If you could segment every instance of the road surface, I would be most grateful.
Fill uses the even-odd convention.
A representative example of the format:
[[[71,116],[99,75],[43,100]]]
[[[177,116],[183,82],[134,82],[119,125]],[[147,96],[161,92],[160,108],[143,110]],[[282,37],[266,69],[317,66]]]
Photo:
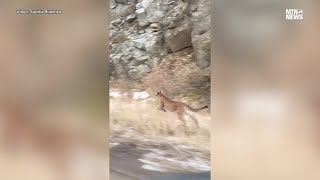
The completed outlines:
[[[145,154],[150,153],[151,150],[138,148],[136,144],[132,143],[122,143],[116,146],[115,146],[110,149],[110,180],[210,180],[210,172],[199,173],[183,172],[166,172],[156,171],[148,169],[142,168],[144,164],[141,160]]]

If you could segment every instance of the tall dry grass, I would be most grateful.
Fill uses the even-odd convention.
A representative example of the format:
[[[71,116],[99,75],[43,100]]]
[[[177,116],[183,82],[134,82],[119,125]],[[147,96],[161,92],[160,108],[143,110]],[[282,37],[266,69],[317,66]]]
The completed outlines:
[[[201,105],[205,104],[210,106],[210,81],[211,77],[210,68],[202,69],[198,67],[192,56],[192,49],[186,49],[179,52],[169,55],[165,57],[160,60],[159,64],[154,65],[151,72],[146,76],[139,80],[119,79],[114,80],[110,82],[111,88],[119,89],[123,91],[130,91],[134,89],[143,90],[147,90],[149,94],[153,94],[160,90],[164,91],[167,95],[178,100],[182,100],[189,101],[193,103],[198,103],[195,105]]]
[[[111,134],[120,131],[125,131],[132,128],[142,134],[147,138],[159,138],[170,141],[189,144],[200,150],[210,152],[210,121],[209,108],[200,112],[195,114],[200,126],[198,129],[193,121],[187,121],[187,125],[185,128],[182,123],[178,118],[176,113],[169,112],[165,112],[158,110],[159,104],[153,95],[160,90],[171,99],[184,102],[195,108],[205,105],[210,106],[210,69],[200,69],[192,57],[192,49],[186,49],[179,52],[169,55],[162,59],[153,67],[151,72],[146,76],[139,80],[118,79],[110,82],[111,89],[127,93],[128,96],[110,99],[110,116]],[[134,100],[130,94],[134,91],[147,91],[152,97],[145,100]]]
[[[110,99],[110,116],[111,134],[116,131],[126,130],[127,129],[132,128],[136,130],[148,137],[153,138],[151,137],[161,138],[174,141],[180,143],[187,143],[193,146],[197,149],[209,152],[210,150],[210,117],[207,112],[203,112],[196,114],[200,127],[201,128],[197,128],[193,121],[187,121],[187,125],[185,128],[182,124],[175,113],[168,112],[164,112],[157,109],[158,108],[157,101],[151,100],[143,100],[143,101],[124,99]]]

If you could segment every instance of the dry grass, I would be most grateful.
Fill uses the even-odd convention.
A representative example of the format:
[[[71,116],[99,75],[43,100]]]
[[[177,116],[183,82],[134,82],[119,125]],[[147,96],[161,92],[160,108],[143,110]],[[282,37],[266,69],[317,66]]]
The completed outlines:
[[[172,55],[170,55],[163,59],[160,64],[155,66],[149,74],[143,78],[137,81],[132,81],[124,79],[119,79],[111,81],[110,84],[112,88],[119,89],[125,92],[130,91],[134,89],[142,90],[146,90],[150,93],[153,94],[158,91],[161,90],[167,95],[172,98],[183,101],[195,103],[196,106],[206,105],[210,105],[210,84],[211,78],[210,69],[200,69],[192,59],[192,54],[183,51]]]
[[[161,64],[153,68],[152,72],[148,76],[144,78],[142,84],[146,87],[151,88],[154,92],[160,89],[167,93],[167,95],[177,98],[185,98],[196,102],[210,104],[210,69],[200,69],[192,59],[192,55],[178,54],[174,54],[176,55],[169,56],[165,59],[162,60]]]
[[[201,127],[197,129],[195,125],[192,121],[187,122],[187,127],[184,127],[177,117],[176,114],[168,112],[164,112],[157,109],[158,104],[157,106],[156,102],[150,101],[141,101],[117,99],[110,99],[110,116],[111,130],[114,131],[126,129],[130,128],[134,128],[147,137],[154,137],[161,138],[183,143],[187,143],[193,146],[197,149],[205,151],[210,151],[210,118],[207,113],[203,113],[196,116]]]
[[[210,116],[206,110],[195,114],[201,128],[197,128],[193,121],[188,121],[185,128],[175,113],[169,112],[164,112],[157,109],[159,105],[155,99],[144,101],[133,100],[130,95],[127,97],[110,99],[110,116],[111,130],[117,132],[134,128],[146,137],[150,138],[154,137],[157,139],[161,138],[169,141],[171,140],[180,143],[187,143],[195,147],[196,149],[210,152]],[[112,88],[128,93],[134,90],[143,91],[147,91],[152,97],[157,91],[162,90],[164,94],[175,100],[182,101],[195,108],[204,105],[210,105],[210,69],[200,69],[192,59],[192,55],[188,49],[168,56],[162,60],[160,64],[156,65],[147,76],[137,81],[129,81],[124,79],[120,79],[110,82]]]

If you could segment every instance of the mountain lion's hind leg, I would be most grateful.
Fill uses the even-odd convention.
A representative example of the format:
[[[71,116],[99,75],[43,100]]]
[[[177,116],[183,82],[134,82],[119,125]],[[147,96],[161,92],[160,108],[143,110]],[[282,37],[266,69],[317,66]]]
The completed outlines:
[[[198,128],[199,128],[199,124],[197,120],[192,112],[186,111],[186,115],[192,120],[193,120]]]
[[[181,120],[183,124],[183,126],[186,126],[186,121],[185,120],[182,112],[178,112],[177,114],[180,121]]]

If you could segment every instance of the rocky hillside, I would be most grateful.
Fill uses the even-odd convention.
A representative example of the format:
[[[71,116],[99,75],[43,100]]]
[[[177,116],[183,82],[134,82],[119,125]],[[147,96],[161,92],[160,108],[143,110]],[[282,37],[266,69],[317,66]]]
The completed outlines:
[[[110,72],[111,79],[123,79],[138,80],[146,76],[158,65],[169,56],[173,55],[188,49],[189,54],[192,56],[191,60],[201,69],[209,71],[210,63],[210,56],[211,10],[210,0],[110,0],[110,15],[111,19],[110,28]]]

